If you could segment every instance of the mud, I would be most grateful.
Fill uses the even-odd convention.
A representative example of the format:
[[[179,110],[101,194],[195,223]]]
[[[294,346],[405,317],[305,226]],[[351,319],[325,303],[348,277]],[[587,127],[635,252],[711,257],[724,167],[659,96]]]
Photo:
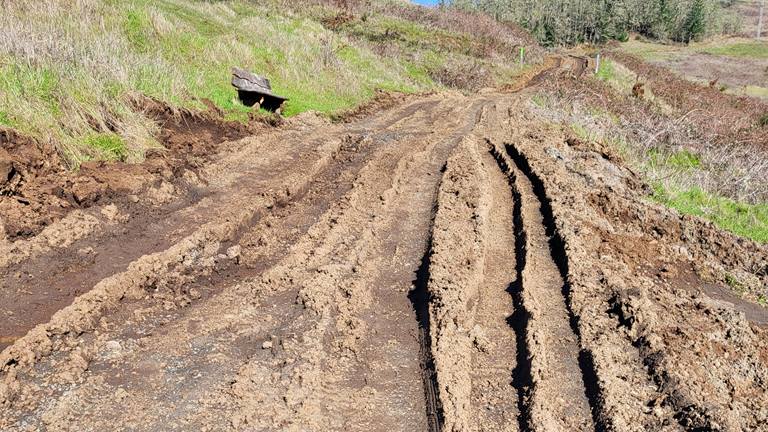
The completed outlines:
[[[148,150],[145,162],[138,164],[118,162],[85,162],[73,172],[51,142],[43,142],[19,134],[11,130],[0,129],[0,216],[3,232],[1,237],[9,240],[26,239],[39,234],[44,228],[61,219],[74,210],[84,210],[96,205],[126,204],[151,190],[167,184],[183,185],[192,174],[214,158],[223,143],[261,132],[280,123],[268,118],[253,118],[249,125],[222,120],[221,113],[214,111],[197,112],[173,109],[161,102],[142,97],[134,102],[135,108],[157,122],[160,132],[157,138],[162,147]]]
[[[167,146],[190,155],[178,166],[171,150],[129,170],[147,170],[148,180],[134,200],[125,191],[70,208],[24,234],[0,242],[0,345],[0,430],[41,430],[510,431],[621,431],[766,430],[768,397],[767,309],[735,293],[726,283],[726,274],[757,287],[768,283],[768,251],[764,246],[735,237],[698,218],[683,216],[647,201],[648,186],[607,149],[580,142],[560,126],[549,124],[525,103],[536,88],[560,75],[579,76],[585,68],[582,58],[554,58],[502,93],[489,91],[473,96],[446,94],[398,98],[333,123],[307,114],[240,139],[236,129],[224,141],[194,126],[174,132]],[[112,168],[84,167],[96,184],[119,185],[125,178],[102,179]],[[3,199],[21,195],[36,179],[27,175]],[[23,159],[14,146],[11,158],[45,161],[44,148]],[[36,171],[52,177],[60,168],[54,164]],[[15,160],[0,167],[16,178]]]

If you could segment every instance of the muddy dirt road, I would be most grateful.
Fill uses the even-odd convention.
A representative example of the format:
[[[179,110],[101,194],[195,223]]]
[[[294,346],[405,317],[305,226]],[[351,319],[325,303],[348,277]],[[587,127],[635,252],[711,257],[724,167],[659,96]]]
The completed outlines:
[[[212,162],[126,202],[73,211],[35,236],[0,243],[0,430],[271,431],[634,431],[766,430],[768,418],[768,346],[764,310],[728,294],[713,298],[713,289],[728,292],[714,275],[724,272],[752,276],[761,284],[768,278],[768,250],[720,231],[702,220],[677,215],[645,200],[645,186],[622,162],[588,143],[574,141],[566,129],[542,122],[528,107],[531,89],[523,85],[505,93],[489,92],[470,97],[452,94],[405,99],[400,105],[339,125],[306,115],[263,134],[226,143]],[[543,74],[530,76],[529,86],[558,73],[579,73],[579,63],[558,60]]]

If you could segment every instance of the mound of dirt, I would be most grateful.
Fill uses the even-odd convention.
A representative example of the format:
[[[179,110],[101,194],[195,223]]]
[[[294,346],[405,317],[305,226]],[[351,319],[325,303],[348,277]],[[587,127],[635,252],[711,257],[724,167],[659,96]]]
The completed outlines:
[[[0,236],[12,241],[21,238],[29,238],[75,209],[85,209],[97,204],[106,204],[120,200],[125,200],[165,181],[176,182],[186,171],[199,169],[216,154],[221,143],[254,134],[280,122],[270,118],[255,118],[249,125],[223,120],[222,115],[211,103],[208,111],[202,112],[175,109],[157,100],[143,98],[134,100],[134,107],[159,123],[161,132],[157,138],[165,148],[150,150],[141,164],[99,161],[83,163],[77,171],[70,170],[52,143],[39,141],[6,129],[0,130]]]
[[[41,143],[18,134],[11,130],[0,129],[0,224],[5,228],[4,233],[0,233],[0,237],[7,236],[11,238],[35,234],[44,226],[66,213],[70,204],[61,188],[49,179],[66,177],[68,170],[50,143]]]

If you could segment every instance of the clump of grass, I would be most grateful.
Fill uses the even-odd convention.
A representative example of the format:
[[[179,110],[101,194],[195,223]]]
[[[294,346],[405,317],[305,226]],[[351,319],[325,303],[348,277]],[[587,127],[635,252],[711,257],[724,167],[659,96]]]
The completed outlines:
[[[740,295],[742,295],[746,292],[746,288],[744,284],[737,278],[730,273],[726,273],[724,277],[726,284],[730,287],[736,292]]]
[[[718,226],[741,236],[763,243],[768,243],[768,204],[752,204],[740,203],[728,198],[708,193],[697,187],[693,187],[683,190],[672,190],[660,183],[656,183],[654,187],[654,200],[676,209],[682,213],[699,216],[712,221]]]
[[[768,307],[768,296],[767,296],[764,294],[758,294],[757,297],[757,303],[764,307]]]
[[[650,165],[654,167],[667,167],[676,170],[689,170],[703,167],[700,156],[686,149],[670,152],[666,152],[663,150],[655,147],[648,150],[648,160]]]
[[[762,115],[759,120],[758,122],[759,126],[763,127],[767,127],[768,125],[768,113],[767,113],[763,115]]]
[[[534,94],[531,98],[531,102],[532,100],[533,104],[540,108],[545,108],[548,104],[548,102],[545,95],[544,94],[536,93],[538,94]]]
[[[85,136],[83,140],[85,145],[98,151],[100,156],[103,156],[103,159],[112,160],[125,160],[128,152],[126,145],[122,137],[113,133],[96,133]]]
[[[590,142],[599,140],[601,134],[597,131],[592,130],[579,123],[574,123],[571,125],[571,129],[576,136],[584,141]]]
[[[603,59],[600,63],[597,74],[597,78],[606,81],[611,81],[616,79],[616,73],[614,65],[612,61],[608,59]]]
[[[14,127],[15,123],[12,119],[9,113],[8,113],[4,111],[0,111],[0,126]]]

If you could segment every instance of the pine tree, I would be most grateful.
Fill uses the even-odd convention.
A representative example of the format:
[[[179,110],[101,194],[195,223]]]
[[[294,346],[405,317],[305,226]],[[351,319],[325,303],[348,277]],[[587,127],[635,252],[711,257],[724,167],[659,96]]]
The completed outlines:
[[[694,0],[683,24],[679,38],[682,42],[689,43],[693,40],[699,39],[706,32],[706,6],[704,0]]]

